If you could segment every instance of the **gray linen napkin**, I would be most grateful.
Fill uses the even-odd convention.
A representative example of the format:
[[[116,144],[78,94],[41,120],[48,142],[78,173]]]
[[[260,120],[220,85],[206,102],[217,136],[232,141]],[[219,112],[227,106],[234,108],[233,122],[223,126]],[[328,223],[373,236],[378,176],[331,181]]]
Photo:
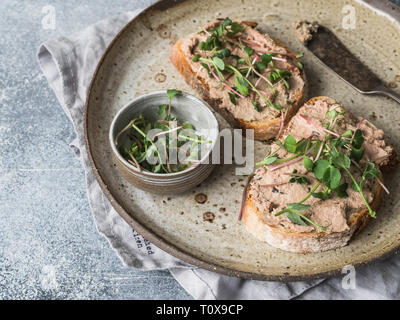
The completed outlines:
[[[122,27],[141,11],[137,10],[104,20],[91,26],[79,33],[66,37],[50,40],[41,45],[38,52],[38,59],[42,70],[65,112],[73,123],[76,134],[76,138],[71,143],[71,147],[82,162],[86,174],[87,192],[89,201],[98,231],[106,237],[122,261],[128,266],[144,270],[168,269],[182,286],[186,290],[196,299],[289,299],[294,298],[323,281],[319,280],[304,282],[285,283],[255,281],[233,278],[191,266],[175,258],[156,247],[139,235],[118,215],[102,192],[90,168],[84,143],[83,122],[83,111],[87,88],[96,66],[107,45]],[[341,279],[330,279],[327,286],[321,285],[314,289],[308,291],[311,298],[315,297],[319,299],[336,297],[349,298],[357,297],[356,291],[341,291]],[[391,294],[385,296],[383,288],[376,296],[368,291],[369,286],[373,288],[374,284],[368,285],[368,273],[363,271],[363,284],[359,297],[378,298],[394,296],[399,290],[398,285],[392,288]],[[389,283],[391,279],[387,276],[378,278],[384,283]],[[395,268],[389,268],[392,273],[399,269]]]

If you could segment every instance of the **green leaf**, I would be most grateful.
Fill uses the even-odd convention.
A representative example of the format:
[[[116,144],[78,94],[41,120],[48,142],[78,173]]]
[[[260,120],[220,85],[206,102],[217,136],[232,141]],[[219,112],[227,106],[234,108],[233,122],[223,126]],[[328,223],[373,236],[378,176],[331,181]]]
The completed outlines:
[[[353,131],[349,129],[350,130],[346,130],[342,135],[343,137],[348,138],[350,139],[353,135]]]
[[[340,147],[344,147],[348,145],[349,143],[349,141],[339,138],[335,138],[331,140],[332,146],[336,147],[336,148]]]
[[[229,98],[232,104],[236,105],[237,103],[236,99],[236,95],[234,93],[230,92],[228,92]]]
[[[267,165],[269,165],[275,162],[278,158],[279,157],[275,156],[270,155],[266,157],[261,161],[257,163],[256,162],[256,166]]]
[[[318,154],[321,147],[322,142],[319,140],[317,141],[316,141],[314,145],[315,146],[314,149],[313,155],[315,159],[316,158]]]
[[[231,55],[231,51],[227,48],[224,48],[226,49],[222,49],[218,54],[217,57],[220,57],[218,58],[223,59],[229,57]]]
[[[344,154],[340,153],[336,153],[332,158],[332,162],[336,167],[341,168],[347,169],[350,168],[351,162],[350,158]]]
[[[284,79],[282,79],[282,81],[287,89],[289,89],[289,83]]]
[[[304,68],[304,67],[303,63],[299,61],[297,64],[298,68],[301,70],[305,69]]]
[[[329,161],[322,159],[318,160],[317,160],[314,167],[314,173],[317,179],[322,180],[324,176],[325,172],[326,172],[330,165]]]
[[[285,69],[281,70],[280,69],[276,69],[276,70],[282,79],[284,79],[288,80],[291,76],[292,75],[291,71]]]
[[[298,210],[299,211],[303,211],[308,210],[311,206],[311,205],[296,203],[287,203],[287,207],[290,209]]]
[[[296,57],[298,59],[303,57],[304,55],[304,53],[299,53],[301,54],[297,54]]]
[[[332,119],[336,118],[337,114],[337,111],[335,110],[330,110],[326,112],[326,116],[328,119]]]
[[[220,40],[217,38],[213,38],[212,41],[212,48],[221,48],[222,44]]]
[[[231,32],[235,34],[239,32],[242,32],[245,28],[237,22],[233,22],[231,26]]]
[[[147,153],[145,152],[138,152],[138,155],[135,155],[135,157],[139,164],[140,163],[141,163],[145,161],[147,156]]]
[[[169,89],[171,90],[167,90],[167,94],[170,100],[172,100],[174,96],[183,93],[179,90],[173,89]]]
[[[212,59],[215,65],[219,70],[223,71],[225,68],[225,64],[223,60],[217,56],[214,56],[216,57],[212,57],[214,58]]]
[[[279,80],[279,75],[276,71],[272,70],[270,73],[269,78],[270,82],[274,84],[275,83]]]
[[[249,47],[245,46],[243,50],[246,55],[250,57],[250,56],[254,54],[254,50]]]
[[[239,76],[237,73],[235,76],[235,79],[236,87],[239,92],[240,93],[244,95],[248,95],[249,93],[248,84],[243,78],[243,76]]]
[[[260,57],[263,62],[267,64],[272,61],[272,57],[277,55],[275,54],[277,53],[263,53]]]
[[[289,181],[291,183],[306,184],[310,184],[309,180],[306,177],[302,176],[296,176],[292,177]]]
[[[352,146],[350,154],[350,158],[356,161],[357,162],[359,162],[362,158],[364,154],[364,148],[360,148],[358,149]]]
[[[348,183],[343,183],[343,184],[339,186],[336,190],[336,193],[339,198],[344,198],[348,197],[347,191],[348,185]]]
[[[270,81],[274,84],[280,80],[282,80],[282,81],[287,88],[289,88],[289,83],[287,82],[291,76],[291,72],[289,70],[285,70],[276,69],[272,70],[269,76]]]
[[[261,108],[258,102],[257,101],[253,101],[252,103],[256,111],[261,112]]]
[[[195,54],[197,55],[192,56],[192,61],[195,62],[199,61],[200,55],[199,54]]]
[[[265,164],[268,165],[269,165],[275,162],[278,158],[277,156],[272,156],[265,159]]]
[[[160,173],[162,170],[162,164],[160,163],[156,166],[155,167],[153,172],[156,173]]]
[[[355,132],[354,137],[352,144],[352,146],[353,146],[357,149],[361,148],[362,145],[364,141],[364,136],[363,138],[362,131],[359,129],[358,128]]]
[[[186,122],[182,124],[181,125],[183,129],[188,129],[193,130],[195,129],[193,125],[189,123]]]
[[[260,56],[262,62],[266,65],[267,65],[272,61],[272,57],[275,55],[270,53],[265,53]]]
[[[370,179],[379,178],[380,176],[380,171],[374,167],[376,166],[371,162],[367,162],[366,165],[366,167],[363,173],[363,178],[366,179]]]
[[[307,226],[307,225],[299,215],[293,210],[289,210],[291,211],[286,212],[286,214],[289,220],[294,223],[298,225]]]
[[[221,37],[223,34],[224,30],[224,26],[225,25],[221,24],[219,26],[215,28],[216,35],[219,37]]]
[[[309,142],[309,140],[302,138],[304,139],[301,139],[298,143],[297,141],[296,148],[296,153],[305,153],[307,146]]]
[[[282,110],[283,108],[280,103],[276,103],[272,105],[274,106],[273,107],[278,110]]]
[[[285,140],[284,142],[284,146],[287,151],[291,153],[295,153],[296,151],[296,140],[292,135],[288,135]]]
[[[313,169],[314,164],[312,160],[308,157],[307,156],[303,156],[303,164],[305,168],[309,171],[312,171]]]
[[[359,192],[360,190],[358,184],[357,184],[353,181],[352,180],[351,187],[354,191],[355,191]]]
[[[325,200],[329,198],[330,196],[330,192],[315,192],[317,193],[312,193],[312,196],[319,199]]]
[[[168,107],[168,105],[166,104],[161,105],[159,106],[158,115],[163,115]]]
[[[333,190],[337,188],[339,186],[341,178],[341,174],[340,171],[336,167],[330,166],[325,172],[323,178],[324,179],[322,179],[326,186]]]
[[[232,21],[228,16],[222,23],[222,24],[224,27],[232,25],[233,22]]]
[[[256,67],[260,72],[265,70],[266,68],[267,70],[267,65],[265,63],[261,62],[257,62],[256,65]]]

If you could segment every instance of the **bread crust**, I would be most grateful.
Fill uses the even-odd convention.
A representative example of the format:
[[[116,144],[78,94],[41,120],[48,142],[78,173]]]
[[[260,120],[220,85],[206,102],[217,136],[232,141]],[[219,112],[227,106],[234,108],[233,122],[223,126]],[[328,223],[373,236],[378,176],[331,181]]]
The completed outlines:
[[[189,62],[187,61],[192,57],[186,57],[181,47],[183,39],[180,39],[172,48],[170,55],[170,61],[184,78],[187,83],[200,94],[201,98],[204,100],[230,124],[233,128],[250,129],[254,130],[254,138],[257,140],[267,140],[276,137],[279,131],[281,122],[281,117],[273,119],[259,121],[247,121],[235,118],[227,109],[221,107],[222,102],[221,99],[214,99],[210,97],[209,91],[209,87],[206,80],[198,75],[193,71]],[[299,92],[294,102],[287,110],[285,121],[287,123],[290,119],[297,111],[299,107],[303,102],[306,83],[306,78],[304,70],[300,70],[300,74],[304,82],[304,86]],[[294,56],[296,55],[286,47],[280,40],[274,39],[277,44],[285,49],[290,54]],[[245,21],[246,24],[252,27],[257,26],[257,22]]]

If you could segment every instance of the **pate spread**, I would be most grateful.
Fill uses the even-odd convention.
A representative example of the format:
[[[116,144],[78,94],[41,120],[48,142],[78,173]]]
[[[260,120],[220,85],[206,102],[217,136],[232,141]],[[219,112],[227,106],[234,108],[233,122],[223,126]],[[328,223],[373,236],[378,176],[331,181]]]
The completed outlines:
[[[303,226],[294,223],[285,215],[274,216],[276,213],[286,208],[286,204],[298,202],[305,198],[313,187],[318,182],[312,173],[308,173],[301,161],[271,171],[271,166],[263,166],[257,169],[253,178],[249,192],[262,217],[263,221],[267,224],[295,232],[311,232],[316,230],[312,225]],[[306,202],[312,206],[302,213],[319,225],[326,226],[327,232],[340,232],[349,229],[349,222],[353,215],[365,209],[365,205],[359,192],[355,191],[350,186],[347,190],[348,197],[340,198],[335,195],[325,201],[311,196]],[[367,121],[361,121],[346,111],[335,126],[334,131],[340,135],[348,129],[355,130],[359,126],[365,140],[363,144],[365,151],[360,163],[362,168],[366,161],[371,161],[378,167],[387,164],[391,155],[394,151],[392,147],[386,144],[383,131],[377,128]],[[315,134],[321,138],[327,133],[317,127],[323,123],[322,122],[327,111],[332,107],[344,111],[333,99],[325,98],[303,106],[292,119],[284,133],[283,141],[287,135],[292,135],[297,141]],[[367,201],[371,204],[378,181],[374,180],[367,180],[364,186],[364,194]],[[297,170],[297,174],[306,176],[310,184],[290,183],[292,170]],[[360,172],[352,165],[350,170],[356,179],[360,180]],[[287,157],[289,153],[282,147],[278,152],[280,158]],[[341,178],[351,186],[351,181],[347,174]],[[305,115],[312,121],[312,125],[300,116]],[[316,191],[321,191],[325,188],[321,185]]]
[[[283,112],[295,101],[304,86],[304,81],[301,75],[301,71],[297,66],[295,57],[284,48],[280,46],[271,38],[267,35],[263,34],[251,27],[246,25],[243,22],[239,21],[245,27],[244,31],[240,33],[240,41],[244,41],[243,44],[250,47],[259,53],[277,53],[276,58],[273,62],[273,68],[290,70],[289,89],[280,81],[273,85],[273,93],[265,81],[259,81],[256,88],[262,91],[271,102],[278,103],[283,107]],[[201,78],[205,80],[209,89],[210,97],[221,101],[220,107],[228,110],[235,118],[247,121],[256,121],[272,119],[280,117],[281,111],[266,106],[265,102],[253,91],[247,99],[238,99],[236,106],[231,102],[228,94],[229,89],[220,85],[219,81],[209,76],[207,70],[200,63],[187,60],[193,71]],[[206,40],[209,35],[205,32],[195,34],[191,37],[184,40],[181,46],[182,50],[186,56],[190,57],[197,54],[205,58],[210,58],[207,51],[199,50],[199,43]],[[232,54],[244,58],[243,50],[239,49],[237,43],[226,41],[223,44],[224,48],[228,48]],[[221,22],[217,21],[204,26],[204,31],[217,27]],[[236,84],[233,76],[229,77],[225,79],[232,87]],[[272,69],[270,65],[262,74],[267,78]],[[259,111],[254,108],[253,101],[258,102],[262,108]],[[234,58],[230,57],[227,62],[233,64],[235,63]]]

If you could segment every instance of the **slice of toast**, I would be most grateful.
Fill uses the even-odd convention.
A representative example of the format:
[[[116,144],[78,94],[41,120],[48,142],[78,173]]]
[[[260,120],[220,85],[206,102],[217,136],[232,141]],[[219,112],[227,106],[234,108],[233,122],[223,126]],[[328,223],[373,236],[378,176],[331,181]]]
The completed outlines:
[[[265,140],[276,137],[281,131],[282,124],[287,122],[295,113],[302,102],[306,80],[304,71],[295,55],[281,41],[272,39],[267,35],[256,30],[257,23],[246,21],[235,21],[246,29],[239,33],[233,41],[237,44],[227,41],[222,44],[222,48],[229,48],[235,56],[243,58],[243,45],[254,49],[255,53],[251,58],[254,64],[263,52],[276,54],[273,59],[273,63],[265,71],[260,71],[263,77],[257,83],[257,75],[252,73],[247,76],[253,84],[257,84],[256,88],[262,91],[272,104],[278,104],[283,108],[279,110],[272,107],[268,107],[256,92],[252,91],[245,97],[236,96],[237,100],[235,106],[228,95],[234,93],[214,77],[202,65],[201,61],[192,61],[193,56],[211,59],[215,53],[199,49],[199,45],[201,41],[206,41],[212,31],[221,24],[223,20],[218,20],[205,26],[202,32],[191,35],[184,39],[179,40],[174,46],[170,54],[170,61],[184,78],[186,82],[198,92],[203,99],[207,101],[214,110],[222,115],[233,128],[253,129],[255,140]],[[288,81],[289,89],[285,87],[283,82],[279,81],[271,87],[264,78],[268,79],[271,72],[275,68],[291,71],[291,77]],[[235,86],[235,78],[227,72],[223,72],[224,80],[231,88]],[[210,63],[211,70],[215,75],[216,71]],[[253,102],[257,103],[261,108],[255,107]]]
[[[264,166],[257,169],[248,189],[243,211],[243,219],[246,229],[258,239],[282,250],[299,253],[320,252],[345,246],[353,235],[363,229],[370,218],[369,212],[362,200],[361,195],[350,187],[352,180],[348,177],[341,177],[349,184],[347,198],[339,198],[336,193],[330,198],[326,200],[311,197],[304,203],[311,205],[310,209],[301,212],[319,225],[327,226],[324,232],[308,223],[304,226],[293,223],[285,214],[274,216],[278,212],[287,207],[287,203],[295,203],[303,199],[318,182],[313,174],[307,172],[301,161],[273,170],[274,165]],[[381,171],[393,168],[397,163],[397,156],[395,150],[385,142],[383,132],[364,119],[360,121],[347,111],[335,129],[341,134],[348,129],[355,130],[360,128],[365,139],[363,146],[365,150],[359,166],[364,166],[366,161],[370,161]],[[289,134],[297,139],[306,138],[315,133],[326,134],[319,126],[329,108],[337,102],[327,97],[316,97],[309,100],[290,121],[280,140],[282,143]],[[373,211],[379,207],[383,196],[383,177],[380,173],[380,184],[377,179],[369,180],[365,187],[365,196]],[[309,179],[309,184],[302,184],[290,182],[293,170],[303,175]],[[285,149],[280,155],[285,156]],[[358,172],[352,172],[356,176]]]

